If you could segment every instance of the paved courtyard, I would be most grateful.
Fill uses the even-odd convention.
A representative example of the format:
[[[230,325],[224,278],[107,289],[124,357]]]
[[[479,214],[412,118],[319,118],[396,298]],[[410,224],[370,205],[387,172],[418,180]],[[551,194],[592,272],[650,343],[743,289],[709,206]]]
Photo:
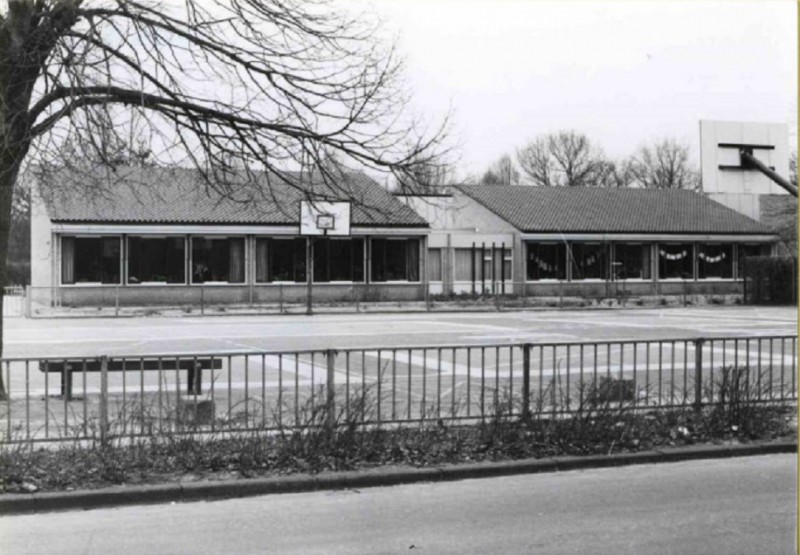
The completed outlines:
[[[237,352],[252,350],[296,350],[301,349],[492,344],[514,342],[692,338],[702,336],[759,336],[797,334],[797,309],[792,307],[700,307],[688,308],[538,311],[489,313],[360,314],[300,316],[228,316],[163,318],[159,317],[82,319],[40,319],[4,318],[4,357],[131,355],[160,353]]]

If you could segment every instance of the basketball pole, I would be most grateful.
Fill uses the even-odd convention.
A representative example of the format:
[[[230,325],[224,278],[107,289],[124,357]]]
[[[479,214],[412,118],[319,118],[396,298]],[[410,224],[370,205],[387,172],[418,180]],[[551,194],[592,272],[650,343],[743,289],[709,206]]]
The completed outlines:
[[[307,274],[307,304],[306,315],[312,315],[313,312],[312,307],[313,281],[313,267],[312,248],[313,236],[307,236],[306,255],[307,262],[306,266]]]

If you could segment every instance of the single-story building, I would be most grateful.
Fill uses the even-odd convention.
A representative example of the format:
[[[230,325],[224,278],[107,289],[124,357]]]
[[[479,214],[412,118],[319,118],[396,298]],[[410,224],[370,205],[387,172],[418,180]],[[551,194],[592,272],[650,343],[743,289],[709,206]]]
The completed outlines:
[[[300,235],[300,203],[311,189],[316,200],[352,202],[349,237],[314,237],[311,258],[315,298],[322,300],[352,299],[357,293],[365,298],[418,299],[422,294],[428,222],[363,173],[343,173],[334,186],[296,172],[276,175],[257,174],[232,185],[233,199],[225,191],[207,187],[198,171],[180,168],[128,167],[116,170],[98,191],[80,186],[43,189],[32,206],[32,284],[34,302],[79,306],[199,303],[202,294],[205,302],[230,303],[297,301],[305,298],[310,237]]]
[[[394,195],[363,173],[346,173],[333,185],[291,173],[232,184],[233,199],[220,187],[207,187],[197,171],[182,168],[128,167],[107,176],[105,188],[60,187],[56,193],[37,195],[32,211],[32,288],[35,303],[77,306],[196,304],[203,300],[209,303],[299,302],[307,297],[309,272],[315,300],[422,300],[426,294],[498,294],[600,297],[623,295],[741,294],[741,261],[747,256],[770,253],[778,236],[771,228],[694,191],[671,190],[461,185],[436,195]],[[309,238],[300,234],[300,204],[310,189],[317,200],[348,200],[352,202],[349,236]]]
[[[446,293],[512,293],[533,296],[577,296],[594,297],[615,296],[623,292],[630,295],[741,294],[741,262],[744,257],[770,253],[777,238],[773,229],[694,191],[664,189],[466,185],[451,188],[447,194],[400,197],[432,224],[428,242],[428,277],[432,291]]]

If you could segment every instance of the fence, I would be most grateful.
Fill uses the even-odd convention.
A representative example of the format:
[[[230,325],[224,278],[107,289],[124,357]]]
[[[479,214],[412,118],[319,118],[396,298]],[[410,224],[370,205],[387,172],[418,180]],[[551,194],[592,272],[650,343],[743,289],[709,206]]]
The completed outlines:
[[[312,425],[376,425],[445,420],[477,420],[495,417],[517,417],[532,413],[568,414],[602,402],[628,409],[699,407],[719,402],[734,394],[755,402],[796,400],[796,336],[767,337],[686,339],[682,340],[427,346],[308,351],[218,353],[77,358],[4,359],[1,363],[9,400],[0,404],[0,442],[96,439],[169,433],[224,432],[255,430],[301,429]]]
[[[308,302],[308,287],[304,284],[243,285],[191,285],[103,286],[84,285],[68,287],[28,288],[25,300],[25,314],[31,317],[74,316],[81,317],[106,316],[250,314],[306,314],[310,309],[314,312],[344,312],[470,310],[517,310],[535,307],[579,307],[594,304],[603,299],[621,305],[684,305],[705,300],[718,304],[740,300],[742,282],[574,282],[542,283],[492,282],[457,283],[454,293],[441,294],[442,284],[404,283],[380,284],[316,284],[312,290],[312,302]]]

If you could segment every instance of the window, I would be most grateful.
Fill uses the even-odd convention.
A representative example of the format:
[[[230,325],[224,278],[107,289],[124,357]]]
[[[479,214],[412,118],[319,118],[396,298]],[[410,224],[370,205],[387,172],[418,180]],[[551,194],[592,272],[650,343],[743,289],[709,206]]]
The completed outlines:
[[[430,248],[428,251],[428,281],[433,282],[438,282],[442,281],[442,248]]]
[[[363,246],[365,242],[361,239],[339,239],[319,238],[313,242],[314,264],[314,282],[358,282],[363,281],[364,257]]]
[[[306,238],[256,238],[256,283],[282,282],[306,282]]]
[[[600,243],[571,243],[570,245],[572,276],[572,280],[586,280],[590,279],[601,280],[607,279],[607,274],[608,249],[606,244]]]
[[[468,248],[458,248],[454,250],[454,281],[461,282],[470,282],[474,279],[480,282],[480,276],[478,268],[473,268],[473,250]],[[476,267],[480,257],[480,251],[476,250],[474,254],[474,264]]]
[[[136,284],[148,282],[186,284],[186,270],[185,241],[184,237],[143,237],[128,237],[128,284]]]
[[[658,244],[658,257],[659,279],[694,279],[693,260],[693,244]]]
[[[87,283],[120,284],[120,237],[70,237],[66,236],[61,238],[61,262],[62,276],[61,283],[66,284]]]
[[[245,266],[244,255],[244,239],[240,237],[236,238],[218,237],[192,237],[192,283],[218,282],[231,283],[244,283]]]
[[[651,245],[647,244],[634,244],[618,243],[614,245],[614,258],[612,270],[613,279],[618,280],[638,279],[647,280],[651,279]]]
[[[503,249],[502,247],[494,249],[494,275],[492,272],[492,263],[493,253],[491,247],[484,250],[484,262],[483,269],[486,280],[500,281],[504,279],[508,281],[513,279],[511,273],[511,249]],[[480,251],[478,251],[476,256],[480,256]],[[476,276],[476,279],[480,279],[480,276]],[[503,265],[501,267],[501,259]]]
[[[532,281],[550,279],[555,279],[562,280],[566,279],[566,246],[562,243],[526,243],[526,250],[527,254],[526,265],[526,271],[527,279]]]
[[[761,256],[768,256],[770,252],[770,245],[766,244],[740,244],[738,247],[738,277],[742,278],[744,274],[744,268],[747,263],[747,259],[749,258]]]
[[[419,239],[373,239],[371,243],[371,261],[372,281],[376,282],[397,281],[407,281],[414,282],[419,281]]]
[[[697,248],[698,268],[698,279],[710,279],[714,278],[723,279],[731,279],[733,276],[733,244],[699,244]]]

